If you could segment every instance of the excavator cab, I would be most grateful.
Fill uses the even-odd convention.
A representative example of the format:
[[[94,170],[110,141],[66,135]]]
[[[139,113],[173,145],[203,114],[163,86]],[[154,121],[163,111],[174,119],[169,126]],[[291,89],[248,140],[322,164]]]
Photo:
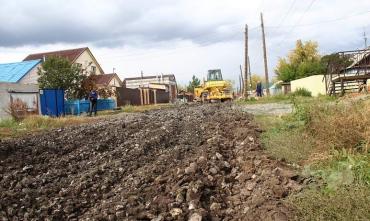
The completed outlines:
[[[209,70],[208,72],[207,81],[221,81],[223,80],[221,70],[219,69],[215,69],[213,70]]]

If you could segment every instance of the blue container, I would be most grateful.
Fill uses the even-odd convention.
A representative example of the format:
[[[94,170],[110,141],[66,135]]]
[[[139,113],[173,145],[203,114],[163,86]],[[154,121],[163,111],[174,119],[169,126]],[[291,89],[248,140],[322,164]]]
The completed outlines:
[[[90,102],[87,100],[80,100],[79,104],[80,108],[80,113],[85,113],[89,112],[90,108]]]
[[[40,89],[39,91],[40,97],[40,101],[41,111],[42,115],[54,116],[55,117],[63,116],[65,107],[63,106],[65,105],[64,98],[64,90],[60,89]]]
[[[86,113],[90,111],[90,101],[88,100],[67,100],[69,101],[65,101],[65,113],[68,114],[75,115],[79,115],[82,113]],[[116,104],[115,100],[111,99],[98,99],[97,102],[97,109],[98,111],[109,110],[113,110],[116,106]]]
[[[80,105],[79,100],[69,100],[65,101],[65,114],[70,115],[79,115],[80,113]]]

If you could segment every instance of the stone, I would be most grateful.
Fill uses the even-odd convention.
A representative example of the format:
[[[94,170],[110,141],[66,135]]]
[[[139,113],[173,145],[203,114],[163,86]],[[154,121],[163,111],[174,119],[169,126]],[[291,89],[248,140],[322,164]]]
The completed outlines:
[[[150,220],[152,221],[163,221],[164,219],[165,218],[161,215],[160,215],[152,219]]]
[[[197,208],[197,204],[196,201],[192,200],[193,201],[190,201],[188,209],[191,210],[193,210]]]
[[[246,188],[247,190],[252,191],[255,187],[257,183],[255,182],[249,182],[248,184],[247,182]]]
[[[183,213],[183,211],[179,208],[174,208],[170,210],[170,212],[171,216],[175,218],[176,217],[177,217]]]
[[[24,167],[23,167],[22,171],[27,171],[33,169],[33,166],[32,165],[28,165]]]
[[[220,160],[224,159],[223,158],[223,157],[220,153],[216,152],[216,158]]]
[[[194,163],[190,163],[189,167],[185,168],[185,174],[192,174],[196,172],[197,168],[197,164],[193,162]]]
[[[206,157],[202,156],[200,157],[199,157],[197,161],[199,162],[197,163],[201,163],[199,164],[204,163],[207,161]]]
[[[209,169],[209,172],[214,175],[218,173],[218,170],[214,167],[213,167]]]
[[[216,211],[221,209],[221,204],[219,203],[212,203],[210,207],[211,212],[212,211]]]
[[[124,209],[124,206],[122,205],[116,205],[115,209],[117,210],[115,211],[122,210]]]
[[[189,221],[201,221],[202,220],[202,216],[198,213],[193,213],[188,220]]]

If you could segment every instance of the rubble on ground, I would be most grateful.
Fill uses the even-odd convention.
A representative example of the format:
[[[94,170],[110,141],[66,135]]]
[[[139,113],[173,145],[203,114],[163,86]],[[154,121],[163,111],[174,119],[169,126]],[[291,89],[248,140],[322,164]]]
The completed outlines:
[[[0,142],[0,220],[26,220],[37,219],[62,220],[190,220],[288,220],[291,215],[291,209],[282,200],[294,191],[300,191],[299,176],[280,162],[271,158],[262,151],[259,141],[260,131],[254,124],[251,115],[232,108],[229,104],[214,104],[210,105],[186,105],[171,109],[152,111],[138,115],[130,115],[95,123],[67,128],[61,131],[54,130],[46,133],[23,138]]]

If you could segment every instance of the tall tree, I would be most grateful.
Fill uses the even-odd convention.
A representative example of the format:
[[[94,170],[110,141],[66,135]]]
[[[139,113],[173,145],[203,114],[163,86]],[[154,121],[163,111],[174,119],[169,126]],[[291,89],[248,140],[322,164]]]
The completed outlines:
[[[300,39],[296,43],[296,47],[290,52],[286,58],[280,58],[277,66],[275,70],[279,80],[281,80],[285,82],[305,77],[318,74],[322,74],[326,71],[324,65],[320,62],[321,58],[318,52],[318,44],[313,41],[307,41],[303,43]]]
[[[192,92],[192,93],[194,92],[194,88],[200,85],[200,81],[194,74],[192,77],[192,80],[190,81],[188,87],[187,85],[187,90],[188,92]]]
[[[81,69],[76,66],[72,65],[70,61],[65,58],[61,57],[48,57],[38,70],[39,80],[38,78],[39,88],[48,88],[65,89],[67,97],[72,98],[77,98],[81,89],[82,83],[87,77],[81,73]]]

